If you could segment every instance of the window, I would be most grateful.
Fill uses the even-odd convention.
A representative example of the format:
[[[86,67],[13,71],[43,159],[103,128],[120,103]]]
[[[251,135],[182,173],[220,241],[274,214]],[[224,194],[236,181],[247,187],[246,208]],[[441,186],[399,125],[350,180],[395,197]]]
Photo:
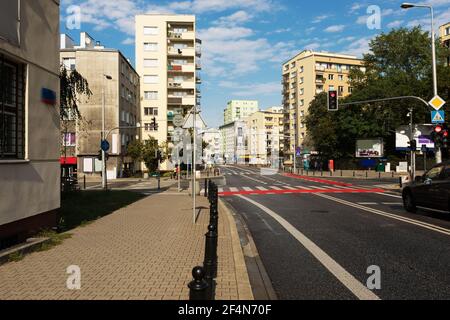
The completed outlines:
[[[333,74],[329,74],[328,76],[328,80],[334,80],[334,75]]]
[[[329,91],[331,91],[335,90],[334,85],[330,85],[329,87]]]
[[[158,67],[158,59],[144,59],[144,67],[150,68],[151,67]]]
[[[144,35],[157,35],[158,33],[158,27],[144,27]]]
[[[344,80],[344,76],[342,75],[338,75],[338,77],[339,81],[343,81]]]
[[[450,27],[447,27],[445,30],[445,35],[450,35]]]
[[[343,86],[339,86],[338,88],[338,92],[341,94],[344,93],[344,87]]]
[[[159,78],[158,75],[144,75],[144,84],[157,84],[159,82]]]
[[[177,27],[173,29],[173,32],[176,33],[183,33],[188,32],[188,29],[185,27]]]
[[[305,94],[304,93],[304,88],[300,88],[299,93],[301,95]]]
[[[18,64],[11,61],[7,60],[0,56],[0,80],[2,84],[0,87],[0,159],[6,158],[13,159],[24,159],[24,115],[25,67],[23,64]]]
[[[144,99],[147,100],[157,100],[158,98],[158,92],[156,91],[145,91],[144,94]]]
[[[74,58],[63,58],[63,64],[67,70],[75,70],[76,66],[76,59]]]
[[[76,134],[74,133],[64,133],[63,138],[63,146],[67,147],[76,146]]]
[[[303,73],[304,72],[304,68],[302,65],[299,70],[300,73]]]
[[[152,107],[146,107],[145,106],[144,111],[145,116],[158,116],[158,108]]]
[[[144,126],[144,130],[147,131],[157,131],[157,127],[155,130],[155,128],[153,124],[154,123],[145,123]]]
[[[153,43],[147,42],[148,43],[144,43],[144,51],[149,51],[154,52],[158,50],[158,46],[157,43]]]
[[[348,90],[349,93],[352,93],[353,91],[353,87],[349,87]]]
[[[436,167],[427,172],[425,176],[425,180],[439,180],[440,177],[443,170],[443,166],[439,166],[437,167]]]

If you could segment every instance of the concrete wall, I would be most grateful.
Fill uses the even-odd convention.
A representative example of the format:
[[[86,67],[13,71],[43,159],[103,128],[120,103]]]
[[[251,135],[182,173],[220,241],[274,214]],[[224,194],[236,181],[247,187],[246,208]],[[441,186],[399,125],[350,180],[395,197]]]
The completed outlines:
[[[5,224],[51,212],[60,207],[60,184],[59,177],[60,173],[59,156],[60,148],[59,99],[53,107],[41,102],[41,88],[53,89],[59,97],[59,1],[47,0],[21,0],[20,44],[16,46],[0,38],[0,53],[8,59],[25,64],[27,69],[25,99],[25,159],[11,160],[0,160],[0,193],[1,197],[0,206],[0,238],[11,236],[8,232],[14,228],[4,228]],[[0,19],[4,19],[5,12],[0,12]],[[27,231],[22,228],[15,228],[18,232]]]

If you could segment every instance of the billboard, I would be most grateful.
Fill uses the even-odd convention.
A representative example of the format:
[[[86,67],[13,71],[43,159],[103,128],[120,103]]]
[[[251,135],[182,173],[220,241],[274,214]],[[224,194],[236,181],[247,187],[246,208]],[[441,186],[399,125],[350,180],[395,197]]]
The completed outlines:
[[[357,140],[356,145],[356,157],[359,158],[380,158],[384,156],[384,146],[383,139],[381,138],[377,138],[375,139],[363,139]]]
[[[415,125],[413,132],[414,139],[417,141],[417,151],[420,151],[424,145],[430,150],[434,150],[434,143],[431,138],[431,132],[433,131],[434,125],[424,124],[422,125]],[[396,131],[396,151],[409,151],[410,130],[410,126],[400,126]]]

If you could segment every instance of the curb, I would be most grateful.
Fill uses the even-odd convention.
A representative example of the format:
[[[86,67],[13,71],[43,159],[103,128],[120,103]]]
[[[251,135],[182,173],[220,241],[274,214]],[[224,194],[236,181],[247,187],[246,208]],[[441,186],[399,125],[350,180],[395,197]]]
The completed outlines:
[[[229,221],[232,244],[235,268],[236,268],[236,276],[238,295],[238,300],[254,300],[254,296],[252,290],[243,251],[241,247],[240,240],[235,221],[232,214],[221,199],[219,199],[219,206],[222,212],[226,212],[225,213]]]
[[[240,251],[240,255],[244,260],[244,272],[246,273],[252,293],[252,297],[256,300],[278,300],[277,296],[272,286],[272,284],[260,257],[250,232],[246,224],[240,215],[236,213],[234,209],[227,203],[220,199],[218,204],[222,207],[229,217],[230,223],[232,226],[233,249],[236,242],[236,251]]]
[[[50,241],[50,238],[29,238],[31,239],[27,239],[25,243],[20,244],[8,249],[4,250],[0,252],[0,266],[6,263],[11,262],[10,257],[11,254],[17,253],[21,255],[25,255],[33,252],[35,248]]]

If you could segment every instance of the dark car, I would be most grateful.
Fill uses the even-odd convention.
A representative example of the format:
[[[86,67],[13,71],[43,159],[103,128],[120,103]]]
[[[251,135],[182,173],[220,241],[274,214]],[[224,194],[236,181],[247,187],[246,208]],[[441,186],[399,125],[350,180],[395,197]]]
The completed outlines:
[[[424,175],[416,178],[414,182],[404,188],[402,193],[404,206],[407,211],[415,213],[418,207],[419,208],[443,212],[450,212],[450,160],[449,162],[445,162],[435,166]]]

